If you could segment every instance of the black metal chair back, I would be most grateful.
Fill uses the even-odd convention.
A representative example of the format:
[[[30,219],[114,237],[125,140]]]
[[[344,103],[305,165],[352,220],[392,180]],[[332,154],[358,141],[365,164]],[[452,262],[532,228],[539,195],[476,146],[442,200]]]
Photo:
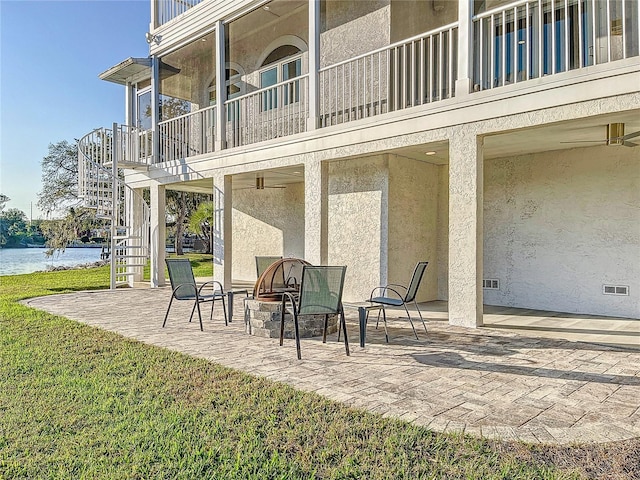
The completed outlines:
[[[275,262],[282,259],[282,256],[255,256],[256,265],[257,277],[258,279],[266,269]]]
[[[297,296],[288,292],[283,292],[282,297],[280,335],[280,345],[283,346],[285,317],[285,312],[290,313],[293,317],[297,353],[298,359],[301,359],[300,338],[298,320],[299,315],[324,315],[323,343],[326,343],[328,316],[334,314],[341,315],[338,328],[343,330],[346,354],[350,356],[342,299],[346,266],[321,266],[303,265],[301,275],[300,288]]]
[[[169,275],[171,285],[174,295],[177,300],[183,300],[194,299],[196,296],[197,288],[191,264],[189,259],[166,259],[166,263]]]
[[[407,293],[404,299],[405,304],[406,303],[414,301],[422,279],[424,273],[427,267],[428,262],[424,261],[422,262],[418,262],[415,268],[409,285],[407,289]]]

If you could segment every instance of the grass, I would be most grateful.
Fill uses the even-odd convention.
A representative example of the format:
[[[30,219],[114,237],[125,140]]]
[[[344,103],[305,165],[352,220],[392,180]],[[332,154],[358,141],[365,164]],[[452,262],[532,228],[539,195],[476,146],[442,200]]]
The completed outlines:
[[[0,277],[0,478],[220,479],[440,479],[561,479],[586,478],[637,478],[638,443],[629,442],[606,446],[550,447],[488,441],[467,436],[436,433],[414,425],[346,407],[322,397],[170,351],[144,344],[21,305],[19,299],[84,289],[107,288],[108,266],[94,269]],[[609,466],[604,470],[589,466],[604,464],[605,457]]]
[[[175,254],[167,256],[167,258],[189,258],[191,262],[195,277],[212,277],[213,271],[212,255],[208,254],[188,253],[180,257],[176,256]],[[143,276],[143,280],[150,280],[150,267],[148,263],[144,269]],[[168,272],[165,264],[165,278],[168,278]]]

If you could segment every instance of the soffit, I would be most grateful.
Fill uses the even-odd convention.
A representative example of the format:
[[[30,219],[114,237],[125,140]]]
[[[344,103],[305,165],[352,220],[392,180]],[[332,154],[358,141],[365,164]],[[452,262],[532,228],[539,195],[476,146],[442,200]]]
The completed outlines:
[[[136,58],[130,57],[100,74],[99,77],[102,80],[108,81],[122,85],[126,85],[128,83],[134,83],[150,79],[151,77],[151,58]]]

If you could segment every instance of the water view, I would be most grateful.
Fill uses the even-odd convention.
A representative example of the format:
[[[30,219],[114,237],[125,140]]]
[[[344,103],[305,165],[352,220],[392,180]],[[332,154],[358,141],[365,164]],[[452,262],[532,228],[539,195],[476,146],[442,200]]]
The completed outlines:
[[[72,266],[100,261],[101,248],[68,248],[62,253],[57,253],[50,257],[46,257],[44,248],[0,248],[0,275],[5,275],[22,274],[46,270],[56,266]]]

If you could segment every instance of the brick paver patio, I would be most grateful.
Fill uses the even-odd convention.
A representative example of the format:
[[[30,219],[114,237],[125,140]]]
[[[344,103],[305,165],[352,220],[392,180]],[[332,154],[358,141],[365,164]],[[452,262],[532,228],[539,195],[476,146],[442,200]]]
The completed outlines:
[[[296,359],[294,340],[285,340],[285,347],[279,347],[278,340],[250,336],[244,333],[241,299],[237,299],[234,322],[225,328],[219,309],[212,324],[206,313],[205,331],[201,333],[197,322],[187,323],[190,307],[186,301],[174,305],[166,328],[160,328],[171,291],[162,288],[83,292],[32,299],[25,302],[34,307],[150,344],[178,351],[320,394],[348,405],[399,418],[440,431],[454,431],[495,438],[554,443],[615,441],[640,436],[640,350],[530,336],[495,329],[464,329],[450,326],[442,319],[428,321],[429,335],[417,330],[421,340],[415,340],[406,320],[391,320],[390,325],[390,344],[385,343],[382,328],[376,332],[374,323],[369,325],[366,348],[359,348],[356,311],[348,311],[351,357],[346,357],[342,343],[337,343],[335,335],[324,345],[319,338],[302,340],[302,362]]]

